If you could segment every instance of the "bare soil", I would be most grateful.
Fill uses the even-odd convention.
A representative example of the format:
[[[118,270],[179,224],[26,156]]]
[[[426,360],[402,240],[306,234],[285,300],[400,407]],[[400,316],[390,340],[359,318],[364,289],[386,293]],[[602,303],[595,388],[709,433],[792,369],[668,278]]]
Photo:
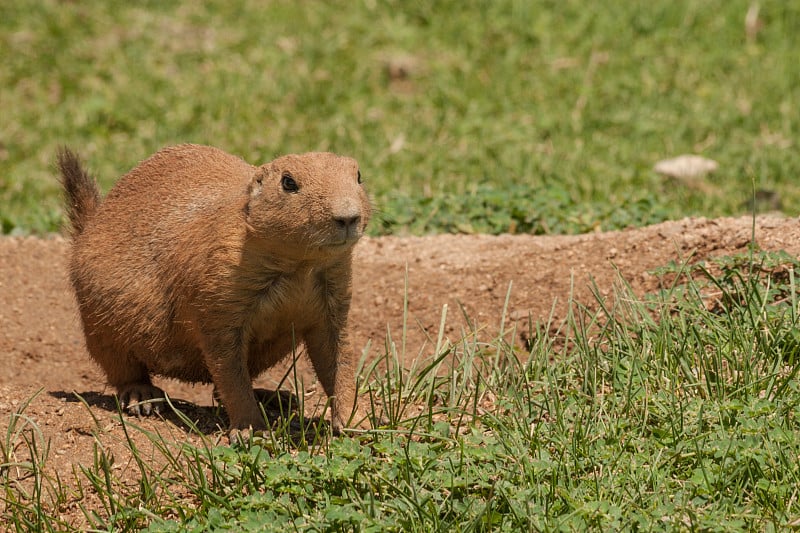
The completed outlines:
[[[354,349],[370,360],[383,356],[388,331],[400,346],[407,298],[406,365],[416,356],[431,356],[444,304],[448,305],[447,337],[455,342],[462,335],[467,315],[476,327],[485,328],[487,341],[499,330],[505,307],[506,331],[514,331],[520,343],[530,321],[562,320],[570,298],[586,303],[592,303],[591,282],[607,295],[621,275],[638,295],[658,290],[659,280],[651,271],[672,261],[699,260],[745,252],[752,238],[753,219],[747,217],[710,220],[702,218],[668,222],[640,229],[573,236],[512,236],[455,235],[367,238],[358,245],[350,326]],[[4,440],[13,414],[24,407],[24,413],[41,431],[41,443],[50,445],[46,470],[70,481],[81,465],[91,465],[95,446],[100,445],[114,454],[115,466],[121,479],[137,477],[136,465],[131,462],[111,389],[104,384],[103,377],[86,353],[73,296],[66,277],[67,241],[59,235],[46,238],[0,238],[0,440]],[[210,387],[159,381],[182,410],[212,439],[224,442],[224,413],[213,405]],[[773,251],[784,250],[795,256],[800,254],[800,220],[767,216],[756,219],[755,238],[760,248]],[[193,438],[173,415],[132,421],[149,430],[184,440]],[[319,413],[325,397],[317,389],[307,363],[300,357],[296,372],[306,394],[306,405]],[[287,364],[256,381],[260,388],[275,389],[288,368]],[[82,516],[75,502],[65,502],[62,510],[67,520],[80,525]],[[27,446],[5,450],[17,460],[26,460]],[[148,457],[147,439],[134,431],[131,436]],[[293,376],[280,388],[293,389]],[[27,422],[18,419],[16,429]]]

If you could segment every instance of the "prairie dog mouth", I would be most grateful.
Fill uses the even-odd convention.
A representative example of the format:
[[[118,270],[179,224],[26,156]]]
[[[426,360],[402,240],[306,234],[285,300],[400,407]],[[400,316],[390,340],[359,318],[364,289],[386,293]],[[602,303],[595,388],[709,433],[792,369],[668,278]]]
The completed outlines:
[[[323,245],[323,247],[328,248],[343,248],[352,246],[358,241],[360,237],[350,237],[352,238],[347,238],[343,240],[332,241]]]

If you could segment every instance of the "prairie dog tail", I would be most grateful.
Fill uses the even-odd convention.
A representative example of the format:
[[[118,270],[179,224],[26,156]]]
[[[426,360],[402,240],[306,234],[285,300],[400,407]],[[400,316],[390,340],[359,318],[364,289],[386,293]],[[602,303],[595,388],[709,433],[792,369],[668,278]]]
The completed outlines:
[[[96,211],[100,203],[100,193],[96,182],[82,166],[77,154],[65,147],[59,150],[57,157],[57,164],[61,174],[63,186],[65,190],[67,214],[70,222],[72,236],[76,237],[82,233],[88,221]]]

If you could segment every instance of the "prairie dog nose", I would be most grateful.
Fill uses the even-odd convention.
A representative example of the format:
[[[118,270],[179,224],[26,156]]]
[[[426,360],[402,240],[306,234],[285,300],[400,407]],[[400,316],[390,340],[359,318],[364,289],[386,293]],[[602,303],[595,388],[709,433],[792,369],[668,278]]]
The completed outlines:
[[[334,220],[338,228],[344,230],[349,234],[354,232],[355,228],[359,225],[361,219],[361,215],[345,215],[343,216],[335,216]]]
[[[347,231],[349,233],[354,232],[361,221],[362,215],[360,204],[355,198],[343,198],[332,206],[332,216],[337,228]]]

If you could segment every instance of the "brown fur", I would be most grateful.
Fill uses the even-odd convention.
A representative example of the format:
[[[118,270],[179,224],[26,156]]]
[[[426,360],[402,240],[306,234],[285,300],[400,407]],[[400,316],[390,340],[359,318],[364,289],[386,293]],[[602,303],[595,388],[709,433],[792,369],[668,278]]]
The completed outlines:
[[[346,425],[356,405],[355,362],[347,346],[345,330],[350,303],[352,250],[369,220],[370,207],[355,160],[324,152],[285,156],[257,168],[216,148],[194,145],[180,145],[161,150],[122,177],[101,203],[96,184],[82,168],[76,155],[65,149],[58,156],[72,229],[73,243],[70,270],[90,355],[99,363],[125,406],[149,413],[149,400],[163,397],[163,392],[151,384],[150,375],[156,374],[191,382],[213,382],[228,413],[232,430],[266,427],[252,389],[252,379],[291,353],[295,342],[303,341],[324,390],[332,399],[332,426],[336,432]],[[284,190],[282,180],[289,172],[299,188],[296,192]]]

